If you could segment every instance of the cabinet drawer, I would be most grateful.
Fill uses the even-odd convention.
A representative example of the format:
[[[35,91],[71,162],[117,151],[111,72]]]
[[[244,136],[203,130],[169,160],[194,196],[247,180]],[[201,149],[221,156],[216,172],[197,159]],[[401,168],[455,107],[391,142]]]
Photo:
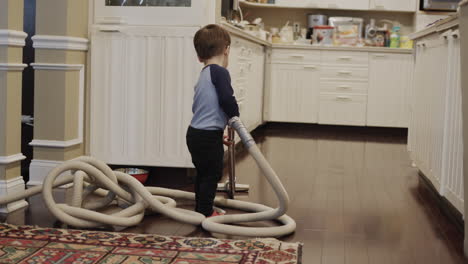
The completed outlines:
[[[271,55],[271,61],[277,63],[319,63],[321,58],[320,55],[320,51],[300,50],[293,49],[287,50],[283,50],[273,49]]]
[[[320,95],[319,112],[319,124],[344,125],[366,126],[367,95],[353,95],[341,93],[329,94],[323,93]]]
[[[351,81],[343,82],[338,82],[340,81],[333,82],[321,81],[320,86],[320,91],[323,93],[342,93],[357,94],[366,95],[368,90],[368,83],[366,82],[349,82]]]
[[[351,65],[368,66],[369,62],[368,53],[366,52],[352,52],[346,51],[348,52],[334,51],[323,51],[321,56],[323,64],[336,65]]]
[[[352,67],[349,66],[345,67],[334,67],[328,66],[327,68],[325,65],[322,69],[321,75],[321,79],[328,80],[326,79],[337,80],[363,80],[367,81],[369,75],[368,68],[364,68]]]

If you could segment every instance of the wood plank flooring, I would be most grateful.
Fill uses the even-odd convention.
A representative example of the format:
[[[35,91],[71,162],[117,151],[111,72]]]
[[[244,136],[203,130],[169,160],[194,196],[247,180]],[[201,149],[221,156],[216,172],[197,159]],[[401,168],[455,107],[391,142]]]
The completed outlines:
[[[412,168],[406,149],[405,133],[398,130],[311,126],[307,125],[273,124],[259,129],[256,134],[258,145],[280,177],[289,193],[291,202],[288,214],[297,221],[297,232],[281,240],[304,243],[303,264],[448,264],[468,263],[463,256],[463,236],[435,205],[426,188],[421,184],[417,169]],[[273,192],[253,161],[246,153],[238,153],[236,169],[239,183],[251,184],[249,195],[240,195],[236,198],[276,206],[276,200]],[[156,215],[147,217],[139,226],[121,230],[127,232],[190,236],[210,236],[210,234],[196,227],[172,221],[166,217]],[[47,211],[41,197],[29,198],[30,207],[4,217],[7,222],[15,224],[30,224],[42,226],[62,226]],[[157,176],[162,178],[165,186],[174,186],[184,189],[191,188],[186,178],[180,176],[181,170],[161,169]],[[58,200],[63,199],[64,191],[58,191]],[[193,204],[185,202],[182,207],[191,208]],[[173,172],[179,175],[171,182]],[[254,223],[259,226],[273,223]]]

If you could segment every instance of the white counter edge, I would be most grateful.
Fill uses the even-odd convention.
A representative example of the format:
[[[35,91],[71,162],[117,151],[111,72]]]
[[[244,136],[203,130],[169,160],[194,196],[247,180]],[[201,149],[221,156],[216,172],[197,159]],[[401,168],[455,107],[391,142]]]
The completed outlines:
[[[413,49],[403,49],[380,47],[356,47],[334,46],[324,46],[302,45],[293,45],[277,44],[273,44],[271,47],[281,49],[300,49],[317,50],[340,51],[370,52],[389,53],[398,53],[409,54],[413,53]]]
[[[451,16],[438,22],[431,26],[422,30],[409,35],[410,39],[415,40],[422,38],[426,36],[446,30],[455,27],[457,27],[459,24],[458,14],[455,14]]]
[[[240,37],[258,44],[266,46],[271,46],[271,43],[267,41],[263,40],[248,33],[243,30],[228,23],[224,22],[220,22],[220,25],[229,32],[229,33],[238,37]]]

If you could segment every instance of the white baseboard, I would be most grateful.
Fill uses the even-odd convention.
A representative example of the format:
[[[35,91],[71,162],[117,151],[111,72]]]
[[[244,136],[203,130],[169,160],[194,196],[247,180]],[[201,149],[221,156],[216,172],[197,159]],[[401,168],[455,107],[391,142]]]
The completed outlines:
[[[33,159],[31,162],[30,167],[30,178],[27,184],[29,186],[31,186],[42,185],[45,179],[50,172],[52,170],[63,163],[63,161],[41,160],[37,160]],[[69,175],[70,173],[71,172],[66,172],[68,173],[62,174],[58,177],[65,175]],[[66,186],[61,186],[66,188],[69,187],[68,185]]]
[[[21,176],[16,177],[16,178],[8,180],[0,180],[0,196],[4,196],[10,194],[24,191],[25,189],[25,184],[22,176]],[[23,199],[24,200],[17,201],[0,207],[0,213],[9,213],[17,210],[24,207],[28,206],[28,203]]]

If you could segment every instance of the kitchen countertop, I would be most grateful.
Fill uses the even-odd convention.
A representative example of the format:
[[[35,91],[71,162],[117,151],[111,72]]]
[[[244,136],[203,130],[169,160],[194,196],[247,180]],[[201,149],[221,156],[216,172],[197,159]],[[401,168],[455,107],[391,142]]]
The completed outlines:
[[[378,47],[363,47],[329,46],[318,46],[303,44],[273,44],[267,41],[261,39],[245,31],[226,22],[220,22],[220,25],[224,28],[231,34],[235,36],[240,37],[258,44],[268,47],[276,48],[281,49],[301,49],[318,50],[341,51],[359,51],[368,52],[391,53],[398,53],[409,54],[413,53],[413,49],[401,49]]]
[[[401,49],[382,47],[363,47],[341,46],[319,46],[299,44],[272,44],[272,48],[287,49],[299,49],[318,50],[341,51],[357,51],[368,52],[391,53],[404,53],[409,54],[413,53],[413,49]]]
[[[414,33],[410,35],[410,39],[416,40],[432,34],[444,31],[454,27],[457,27],[459,24],[459,14],[457,13],[453,15],[452,15],[445,19],[441,20],[426,28],[420,31]]]

